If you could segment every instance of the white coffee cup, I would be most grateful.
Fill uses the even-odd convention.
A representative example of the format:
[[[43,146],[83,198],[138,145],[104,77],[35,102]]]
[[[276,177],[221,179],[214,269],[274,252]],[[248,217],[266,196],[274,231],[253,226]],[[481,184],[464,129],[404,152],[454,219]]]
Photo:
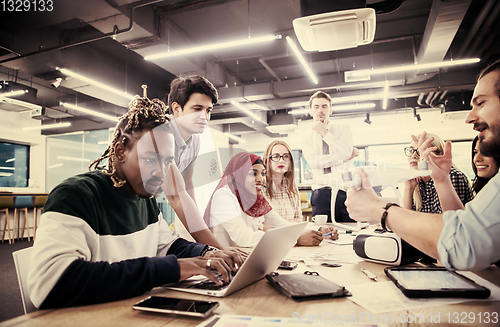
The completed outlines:
[[[316,225],[325,225],[327,222],[327,215],[317,215],[313,217],[312,220]]]

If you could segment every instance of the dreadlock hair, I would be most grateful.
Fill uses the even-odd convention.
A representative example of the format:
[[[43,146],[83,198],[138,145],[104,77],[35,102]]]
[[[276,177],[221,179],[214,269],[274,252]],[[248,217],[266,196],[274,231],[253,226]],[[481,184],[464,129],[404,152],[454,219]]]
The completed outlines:
[[[89,170],[96,170],[101,162],[107,158],[108,160],[107,166],[103,173],[110,176],[113,182],[114,187],[122,187],[126,182],[115,175],[116,171],[115,162],[115,148],[116,144],[121,143],[128,148],[138,140],[143,131],[147,130],[151,130],[158,126],[170,121],[167,115],[167,107],[161,100],[157,99],[151,100],[145,96],[143,97],[136,95],[134,100],[130,102],[128,112],[120,117],[113,135],[112,141],[101,157],[92,162],[89,166]]]

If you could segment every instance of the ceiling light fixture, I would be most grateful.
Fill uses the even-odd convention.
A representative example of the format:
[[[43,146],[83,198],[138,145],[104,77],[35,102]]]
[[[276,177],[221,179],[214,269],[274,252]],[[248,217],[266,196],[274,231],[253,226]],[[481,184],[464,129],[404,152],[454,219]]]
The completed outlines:
[[[299,50],[293,41],[289,36],[285,36],[288,43],[304,68],[310,77],[314,84],[318,84],[318,81],[316,77],[307,63]]]
[[[118,122],[118,118],[110,115],[99,112],[92,110],[80,107],[72,104],[66,103],[61,102],[60,105],[91,115],[115,122],[115,123]]]
[[[251,37],[244,39],[232,41],[213,44],[209,45],[201,46],[194,47],[181,50],[171,51],[164,52],[153,55],[149,55],[144,57],[145,60],[153,60],[163,58],[195,53],[226,48],[239,46],[243,46],[258,43],[270,41],[283,38],[281,35],[269,35],[265,36],[252,38]]]
[[[254,113],[238,102],[234,100],[231,100],[231,104],[232,104],[243,111],[248,115],[257,120],[267,125],[267,122],[266,122],[259,116]]]
[[[135,98],[134,96],[124,92],[118,90],[102,83],[96,81],[89,78],[73,72],[69,70],[64,68],[56,67],[56,71],[57,70],[64,74],[80,80],[109,91],[113,93],[128,99],[131,100]]]
[[[69,122],[63,122],[65,123],[48,124],[35,126],[25,127],[22,128],[23,131],[32,130],[41,130],[50,129],[67,127],[71,126],[71,123]]]
[[[61,167],[65,164],[62,163],[56,163],[58,164],[51,165],[46,168],[51,169]]]
[[[229,133],[223,133],[225,134],[230,138],[241,143],[246,143],[246,140],[243,139],[239,137]]]
[[[89,159],[81,158],[72,157],[62,156],[57,156],[57,159],[70,161],[85,162],[90,162],[90,160]]]
[[[11,162],[17,160],[15,158],[11,158],[9,159],[8,159],[5,161],[6,163]]]
[[[470,58],[472,59],[454,60],[442,62],[438,62],[423,64],[405,65],[401,66],[384,68],[378,69],[369,69],[352,71],[351,76],[356,76],[371,75],[391,73],[411,71],[425,69],[439,68],[478,63],[476,62],[480,62],[480,58]]]
[[[32,109],[42,109],[42,107],[38,105],[28,102],[20,100],[8,98],[1,98],[0,100],[3,102],[8,103],[14,105],[25,107],[31,110]]]
[[[0,99],[3,98],[7,97],[11,97],[28,93],[28,90],[19,90],[15,91],[8,92],[2,93],[0,93]]]
[[[337,105],[332,105],[333,112],[338,111],[347,111],[361,109],[368,109],[373,108],[377,105],[376,104],[372,102],[368,102],[364,103],[355,104]],[[300,114],[305,114],[309,113],[309,109],[297,109],[299,110],[294,110],[290,112],[295,115]]]
[[[365,118],[364,122],[370,125],[372,122],[370,119],[370,114],[368,113],[366,113],[366,120]]]
[[[13,173],[6,173],[0,172],[0,177],[8,177],[13,175]]]
[[[386,79],[385,83],[383,96],[383,100],[382,107],[384,110],[387,109],[388,98],[389,88],[389,83]]]

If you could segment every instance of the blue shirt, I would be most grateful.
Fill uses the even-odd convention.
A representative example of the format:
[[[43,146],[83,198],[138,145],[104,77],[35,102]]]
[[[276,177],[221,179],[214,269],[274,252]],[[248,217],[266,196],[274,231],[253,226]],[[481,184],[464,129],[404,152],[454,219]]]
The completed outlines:
[[[500,174],[496,174],[478,194],[473,200],[466,204],[464,210],[448,211],[443,214],[443,218],[444,226],[437,245],[440,260],[448,269],[457,270],[481,270],[500,260]]]

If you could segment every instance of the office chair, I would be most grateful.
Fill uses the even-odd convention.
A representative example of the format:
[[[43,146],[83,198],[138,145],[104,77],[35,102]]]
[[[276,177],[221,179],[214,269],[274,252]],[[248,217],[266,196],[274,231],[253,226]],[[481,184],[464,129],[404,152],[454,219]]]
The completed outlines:
[[[43,211],[43,208],[47,200],[48,196],[44,195],[39,195],[41,196],[35,196],[33,205],[34,207],[33,211],[34,215],[33,240],[35,240],[37,227],[38,227],[37,219],[38,209],[42,209]]]
[[[29,270],[31,263],[31,259],[32,247],[31,247],[16,251],[12,253],[14,261],[17,276],[20,288],[21,295],[25,314],[38,310],[31,302],[27,286],[27,278]]]
[[[19,196],[15,196],[14,205],[14,226],[17,220],[17,239],[24,239],[25,230],[27,230],[28,237],[28,241],[30,241],[29,221],[28,214],[28,209],[33,207],[33,196],[24,196],[17,195]],[[20,226],[21,213],[24,212],[25,219],[21,230]],[[21,232],[20,237],[19,234],[20,230]],[[13,236],[16,237],[16,235]]]
[[[299,192],[302,211],[303,216],[305,221],[311,221],[312,215],[312,207],[308,197],[308,193],[306,192]]]
[[[4,213],[5,215],[5,220],[3,225],[2,242],[3,243],[5,236],[5,232],[7,231],[9,239],[9,244],[12,244],[14,240],[12,235],[14,231],[13,229],[12,233],[11,235],[10,225],[9,212],[9,208],[13,208],[14,206],[14,197],[12,196],[0,196],[0,213]]]

